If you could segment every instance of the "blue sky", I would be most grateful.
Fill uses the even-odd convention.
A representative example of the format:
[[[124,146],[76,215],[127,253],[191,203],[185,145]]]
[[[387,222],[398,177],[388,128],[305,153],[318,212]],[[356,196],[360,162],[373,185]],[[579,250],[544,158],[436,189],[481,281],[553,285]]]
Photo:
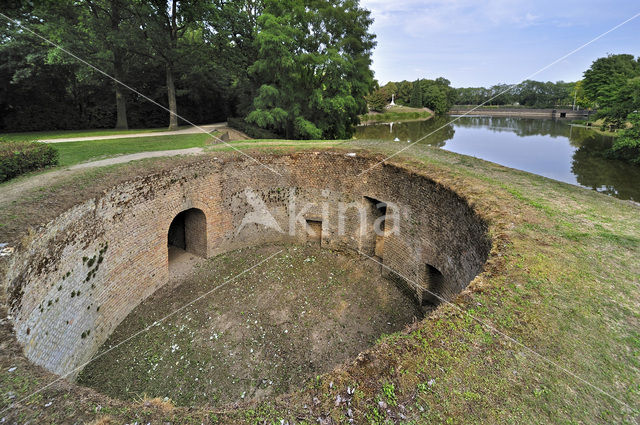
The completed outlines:
[[[546,0],[528,1],[510,0],[361,0],[361,6],[372,11],[375,21],[371,29],[377,36],[377,46],[373,55],[373,68],[380,83],[444,76],[449,79],[454,87],[486,86],[498,83],[516,83],[587,42],[640,12],[640,1]],[[640,16],[632,21],[532,78],[543,81],[577,81],[596,58],[612,53],[629,53],[640,57]]]

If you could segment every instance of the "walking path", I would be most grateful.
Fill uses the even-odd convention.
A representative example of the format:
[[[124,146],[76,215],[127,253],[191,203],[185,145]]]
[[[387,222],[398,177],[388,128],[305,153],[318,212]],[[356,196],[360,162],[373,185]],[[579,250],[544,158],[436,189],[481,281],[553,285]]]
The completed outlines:
[[[209,133],[215,130],[226,127],[227,123],[224,122],[218,123],[206,125],[202,125],[197,127],[191,127],[184,129],[172,131],[160,131],[140,133],[132,133],[112,135],[91,136],[47,139],[39,140],[40,142],[47,143],[58,143],[82,141],[107,140],[110,139],[136,138],[175,135],[194,134],[203,133],[203,130]]]
[[[0,185],[0,207],[8,204],[20,198],[25,192],[34,188],[42,186],[62,176],[69,175],[82,169],[105,166],[133,161],[147,158],[160,157],[168,157],[182,155],[197,155],[204,152],[203,148],[196,147],[185,149],[143,152],[119,156],[107,159],[77,164],[64,169],[46,172],[12,182]]]
[[[160,157],[167,157],[181,155],[194,155],[202,153],[204,149],[200,147],[190,148],[173,150],[153,151],[130,154],[89,162],[76,164],[68,168],[70,170],[82,169],[105,166],[149,158]]]
[[[59,169],[38,174],[8,182],[0,185],[0,207],[8,204],[20,198],[25,192],[34,188],[40,187],[60,177],[65,176],[84,169],[111,165],[149,158],[162,157],[169,157],[183,155],[198,155],[203,153],[206,149],[199,147],[182,149],[142,152],[118,156],[110,158],[77,164],[63,169]],[[262,146],[275,145],[283,146],[287,144],[282,141],[259,142],[251,141],[250,145],[239,143],[234,145],[239,148],[262,145]],[[327,141],[325,143],[328,147],[345,142]],[[300,142],[291,142],[292,147]],[[192,131],[192,129],[184,130],[185,131]]]

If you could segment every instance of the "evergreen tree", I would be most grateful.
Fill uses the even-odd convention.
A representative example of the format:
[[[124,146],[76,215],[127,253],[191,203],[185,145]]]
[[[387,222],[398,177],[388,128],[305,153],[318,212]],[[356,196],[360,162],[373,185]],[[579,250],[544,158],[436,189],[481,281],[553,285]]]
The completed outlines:
[[[255,42],[258,58],[248,70],[256,83],[257,88],[252,110],[245,120],[260,127],[274,131],[288,138],[342,138],[349,137],[358,121],[358,115],[367,112],[365,96],[373,87],[373,75],[370,69],[372,49],[375,45],[374,36],[367,31],[372,22],[369,12],[359,7],[357,0],[265,0],[265,10],[258,19],[258,29]]]
[[[420,80],[417,80],[413,82],[411,95],[410,106],[416,108],[421,108],[423,107],[422,100],[422,91],[421,84]]]

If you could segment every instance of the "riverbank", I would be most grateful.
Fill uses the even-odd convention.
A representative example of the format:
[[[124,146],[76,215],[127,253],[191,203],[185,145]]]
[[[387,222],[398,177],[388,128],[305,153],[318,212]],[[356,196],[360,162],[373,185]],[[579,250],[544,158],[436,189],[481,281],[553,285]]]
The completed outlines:
[[[414,108],[402,106],[391,106],[386,109],[385,112],[377,112],[369,111],[371,113],[359,116],[362,125],[375,123],[407,121],[413,120],[428,119],[433,117],[433,111],[427,108]]]
[[[571,119],[584,119],[595,112],[583,110],[578,111],[570,109],[546,109],[524,108],[501,108],[481,106],[455,106],[447,114],[454,115],[473,115],[492,116],[509,117],[532,118],[548,118]]]
[[[436,116],[426,121],[409,121],[390,124],[381,123],[359,126],[354,137],[362,139],[380,139],[405,145],[420,140],[420,144],[427,144],[462,154],[470,155],[510,167],[542,175],[569,183],[586,187],[625,199],[640,200],[640,189],[637,184],[640,179],[640,167],[607,158],[606,151],[612,147],[612,139],[595,130],[570,125],[573,121],[560,119],[483,116]]]

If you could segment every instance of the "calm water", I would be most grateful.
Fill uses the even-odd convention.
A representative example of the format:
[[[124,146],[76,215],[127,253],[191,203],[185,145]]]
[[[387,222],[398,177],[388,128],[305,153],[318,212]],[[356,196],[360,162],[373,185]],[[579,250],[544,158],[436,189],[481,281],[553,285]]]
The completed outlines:
[[[624,199],[640,200],[640,168],[618,161],[602,158],[602,152],[611,146],[611,139],[588,129],[573,126],[567,121],[547,119],[533,119],[502,117],[463,117],[451,123],[452,117],[437,117],[432,120],[359,126],[355,135],[359,138],[392,140],[399,138],[398,147],[406,145],[408,140],[415,141],[442,126],[446,126],[421,142],[455,152],[480,158],[510,167],[530,172],[561,181],[585,187]]]

